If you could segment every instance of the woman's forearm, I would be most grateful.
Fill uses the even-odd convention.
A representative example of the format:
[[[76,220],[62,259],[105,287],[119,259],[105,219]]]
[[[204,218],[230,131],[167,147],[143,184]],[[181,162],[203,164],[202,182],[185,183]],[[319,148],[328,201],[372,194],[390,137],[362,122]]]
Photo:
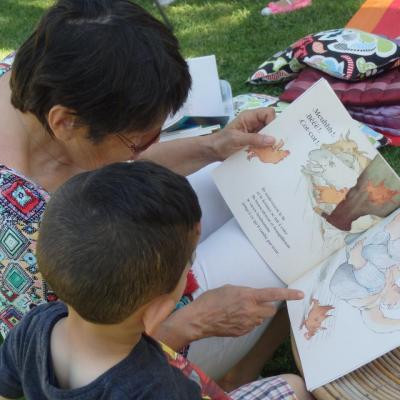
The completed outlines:
[[[139,158],[153,161],[170,169],[182,175],[188,175],[193,173],[212,162],[219,160],[214,150],[211,135],[206,136],[202,136],[184,139],[179,139],[171,141],[154,144],[147,150],[141,154]]]

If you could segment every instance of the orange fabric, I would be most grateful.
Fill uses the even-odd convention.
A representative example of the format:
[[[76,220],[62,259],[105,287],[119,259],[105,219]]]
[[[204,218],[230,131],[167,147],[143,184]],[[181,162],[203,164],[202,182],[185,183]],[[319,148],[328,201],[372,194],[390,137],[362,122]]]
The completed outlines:
[[[380,22],[382,18],[388,10],[394,1],[392,0],[367,0],[349,22],[345,27],[359,29],[368,32],[375,32],[375,29]],[[395,25],[399,25],[398,23]]]
[[[382,34],[387,36],[390,38],[395,38],[400,35],[400,0],[393,0],[379,22],[376,26],[373,32],[377,34]]]

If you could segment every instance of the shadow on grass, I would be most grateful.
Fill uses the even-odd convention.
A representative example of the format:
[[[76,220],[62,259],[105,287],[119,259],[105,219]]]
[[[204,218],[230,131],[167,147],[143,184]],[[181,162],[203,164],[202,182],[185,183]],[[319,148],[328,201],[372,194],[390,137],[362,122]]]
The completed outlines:
[[[260,15],[260,10],[265,5],[265,1],[241,0],[204,2],[204,0],[188,0],[177,2],[168,7],[167,11],[181,44],[185,56],[197,56],[212,53],[216,54],[220,76],[229,80],[232,85],[234,94],[255,91],[253,87],[249,87],[244,83],[248,76],[268,57],[285,48],[298,39],[308,34],[324,30],[343,27],[360,6],[364,0],[342,0],[338,3],[324,0],[314,0],[312,6],[293,13],[264,17]],[[259,93],[264,91],[277,95],[283,87],[273,88],[264,86],[256,88]]]

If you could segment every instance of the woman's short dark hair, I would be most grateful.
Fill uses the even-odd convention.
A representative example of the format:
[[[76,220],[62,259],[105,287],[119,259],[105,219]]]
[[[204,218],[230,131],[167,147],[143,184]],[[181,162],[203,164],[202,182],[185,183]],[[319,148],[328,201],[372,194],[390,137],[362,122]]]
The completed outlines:
[[[52,106],[59,104],[72,110],[78,121],[89,128],[89,137],[96,141],[108,134],[147,130],[159,123],[171,112],[176,112],[186,99],[191,83],[187,65],[180,53],[178,41],[170,30],[141,7],[127,0],[60,0],[44,14],[35,30],[17,51],[11,75],[12,103],[20,111],[33,113],[51,134],[46,118]]]
[[[186,178],[153,163],[142,161],[131,163],[119,163],[74,176],[56,191],[49,202],[41,224],[37,248],[38,265],[43,276],[58,296],[77,311],[85,319],[92,322],[108,324],[119,323],[131,315],[140,307],[160,295],[173,292],[196,246],[196,224],[200,221],[201,212],[197,197]]]

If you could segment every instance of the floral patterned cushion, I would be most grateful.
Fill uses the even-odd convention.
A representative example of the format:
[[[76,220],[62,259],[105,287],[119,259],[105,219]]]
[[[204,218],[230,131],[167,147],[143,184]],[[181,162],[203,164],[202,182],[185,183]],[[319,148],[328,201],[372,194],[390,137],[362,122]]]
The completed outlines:
[[[255,85],[272,83],[271,84],[287,81],[295,78],[300,70],[304,68],[304,65],[299,62],[297,58],[293,57],[293,50],[290,48],[279,52],[261,64],[258,68],[249,78],[247,82]]]
[[[400,48],[397,43],[377,35],[353,29],[342,28],[318,33],[304,37],[262,64],[249,79],[248,82],[254,84],[277,82],[279,81],[293,79],[303,67],[307,65],[340,79],[351,81],[358,81],[394,67],[400,65]]]

